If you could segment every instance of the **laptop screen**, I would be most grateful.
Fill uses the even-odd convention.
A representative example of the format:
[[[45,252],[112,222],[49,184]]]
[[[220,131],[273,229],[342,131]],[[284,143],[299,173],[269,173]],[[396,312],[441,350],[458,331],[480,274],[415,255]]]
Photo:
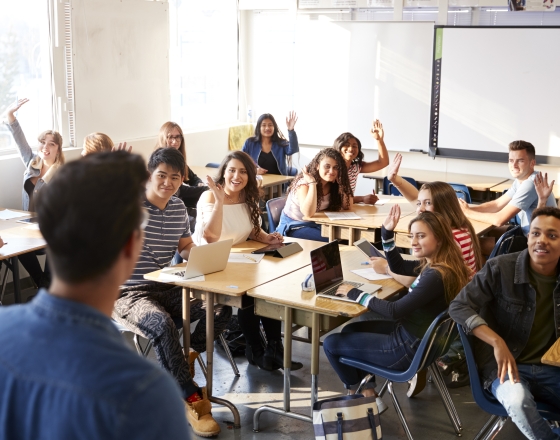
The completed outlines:
[[[338,241],[334,241],[311,252],[311,261],[316,291],[319,292],[326,289],[336,282],[340,282],[343,278],[343,274]]]

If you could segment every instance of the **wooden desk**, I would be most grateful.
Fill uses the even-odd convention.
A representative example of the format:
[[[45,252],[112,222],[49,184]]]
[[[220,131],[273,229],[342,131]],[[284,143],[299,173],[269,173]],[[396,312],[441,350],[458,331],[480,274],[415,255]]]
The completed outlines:
[[[507,190],[511,187],[514,181],[513,179],[509,179],[492,188],[492,191],[502,193]],[[560,198],[560,189],[559,185],[555,184],[553,187],[553,193],[555,198],[558,199]]]
[[[509,179],[505,178],[489,176],[478,176],[469,174],[453,173],[441,171],[430,171],[415,169],[400,168],[399,173],[400,176],[405,176],[414,178],[419,183],[439,181],[464,184],[472,188],[477,191],[494,191],[495,186]],[[374,173],[363,174],[364,178],[374,179],[381,182],[387,174],[387,168],[384,169]],[[379,183],[376,184],[379,188]]]
[[[247,295],[255,298],[255,313],[262,316],[284,320],[284,408],[280,409],[266,405],[261,407],[255,412],[253,422],[253,430],[258,431],[260,414],[266,411],[304,421],[312,422],[312,417],[290,412],[290,372],[292,345],[292,336],[290,330],[293,324],[306,326],[312,329],[311,375],[311,409],[317,400],[318,392],[319,352],[320,331],[327,332],[337,327],[350,319],[364,313],[368,310],[359,304],[329,299],[315,296],[315,292],[301,291],[301,282],[310,271],[310,268],[304,268],[283,277],[261,286],[248,290]],[[353,247],[347,246],[340,246],[344,278],[351,281],[370,282],[350,272],[364,267],[360,265],[364,258],[362,253]],[[380,284],[384,287],[377,293],[380,298],[387,299],[406,288],[392,279],[373,281],[374,284]]]
[[[294,177],[292,176],[277,175],[271,174],[262,175],[263,179],[263,188],[265,191],[265,199],[268,200],[274,197],[275,188],[277,193],[277,197],[281,197],[282,193],[283,193],[282,188],[283,185],[290,182]],[[217,172],[217,168],[211,168],[196,166],[189,167],[205,182],[205,175],[215,176]]]
[[[229,263],[224,271],[209,274],[205,276],[205,281],[199,282],[186,280],[170,282],[159,280],[160,270],[147,274],[144,278],[151,281],[162,282],[183,287],[183,347],[190,347],[190,295],[203,300],[210,304],[218,303],[238,307],[246,307],[252,305],[252,298],[248,298],[245,294],[248,290],[269,282],[306,266],[310,266],[310,252],[325,243],[293,238],[289,238],[286,242],[297,242],[302,246],[303,251],[282,259],[266,255],[259,264]],[[240,417],[237,408],[230,402],[212,396],[214,333],[214,316],[213,307],[208,306],[206,310],[207,362],[207,387],[209,399],[213,402],[227,406],[232,412],[234,416],[234,427],[240,427]],[[232,252],[247,252],[264,247],[264,244],[253,241],[248,241],[234,246]],[[185,263],[177,266],[185,266]]]
[[[13,274],[14,300],[15,303],[21,303],[21,292],[18,255],[46,248],[46,244],[39,230],[35,230],[27,229],[28,225],[16,222],[18,220],[30,217],[33,213],[21,211],[16,212],[25,212],[26,216],[8,220],[0,220],[0,235],[6,244],[0,249],[0,260],[4,260]]]

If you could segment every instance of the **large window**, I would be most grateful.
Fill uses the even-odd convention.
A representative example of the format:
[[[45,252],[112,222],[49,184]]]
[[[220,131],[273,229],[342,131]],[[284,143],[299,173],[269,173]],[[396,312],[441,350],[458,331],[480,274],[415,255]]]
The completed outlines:
[[[37,136],[41,131],[53,128],[51,72],[50,65],[50,49],[48,28],[49,24],[47,7],[48,2],[44,0],[27,0],[25,1],[10,1],[2,2],[2,12],[0,16],[0,115],[18,98],[28,97],[31,101],[19,110],[17,116],[27,136],[28,141],[33,147]],[[0,153],[13,152],[15,145],[11,136],[4,124],[0,124]]]
[[[204,2],[197,0],[171,0],[170,5],[170,69],[171,91],[171,112],[173,120],[180,124],[184,130],[196,130],[219,126],[228,125],[238,120],[238,53],[237,4],[236,0],[217,0],[210,2]]]

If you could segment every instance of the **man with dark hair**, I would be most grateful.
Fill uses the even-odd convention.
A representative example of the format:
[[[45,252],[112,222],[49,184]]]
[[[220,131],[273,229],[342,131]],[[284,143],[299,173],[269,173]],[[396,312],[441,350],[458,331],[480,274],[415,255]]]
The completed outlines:
[[[193,373],[195,356],[189,358],[192,364],[190,369],[180,344],[180,339],[173,318],[182,318],[182,288],[161,283],[151,282],[144,279],[145,274],[168,267],[177,250],[183,259],[188,259],[190,249],[194,246],[191,236],[187,211],[183,202],[174,196],[184,179],[184,156],[175,148],[160,148],[153,152],[148,163],[149,179],[143,205],[149,214],[149,220],[145,229],[145,238],[140,257],[132,275],[121,289],[121,294],[115,305],[113,316],[116,321],[151,341],[160,364],[175,377],[182,390],[185,401],[187,418],[195,434],[206,437],[216,435],[220,432],[220,427],[211,416],[211,404],[203,391],[193,381]],[[191,337],[191,343],[196,352],[204,351],[206,346],[206,316],[205,303],[196,300],[191,306],[190,322],[199,321]],[[217,338],[225,328],[231,316],[231,306],[217,306],[215,310],[215,334]]]
[[[450,316],[468,332],[476,336],[474,351],[484,384],[502,404],[521,432],[531,439],[560,439],[560,429],[553,430],[537,411],[535,399],[554,405],[560,410],[560,368],[541,363],[541,358],[560,336],[560,209],[547,207],[534,210],[528,238],[528,250],[496,257],[488,261],[484,267],[450,304],[449,310]]]
[[[132,273],[142,247],[144,219],[141,202],[147,175],[142,157],[122,152],[93,155],[63,166],[35,200],[40,229],[48,245],[47,254],[52,266],[53,278],[49,291],[41,290],[31,303],[0,308],[0,438],[11,439],[131,439],[186,439],[188,434],[180,390],[168,374],[131,351],[110,318],[120,285]]]
[[[462,200],[459,201],[467,218],[493,224],[500,227],[517,215],[524,234],[527,237],[531,215],[538,203],[538,197],[534,183],[534,178],[537,173],[534,169],[536,163],[534,146],[528,142],[520,140],[509,143],[509,170],[515,180],[510,189],[498,199],[475,206],[470,206]],[[556,207],[556,201],[551,193],[545,206]]]

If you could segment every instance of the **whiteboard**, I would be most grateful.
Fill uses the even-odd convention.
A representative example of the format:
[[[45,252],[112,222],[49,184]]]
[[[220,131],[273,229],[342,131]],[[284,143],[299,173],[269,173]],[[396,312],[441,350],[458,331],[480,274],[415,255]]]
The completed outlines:
[[[341,133],[348,131],[360,139],[363,147],[377,149],[377,145],[369,133],[373,118],[380,119],[386,131],[385,141],[389,150],[427,149],[429,133],[431,75],[432,67],[434,22],[338,22],[299,16],[296,28],[294,66],[294,105],[299,117],[297,132],[300,143],[313,145],[330,146]]]
[[[540,156],[560,156],[560,63],[560,28],[445,28],[442,32],[440,115],[438,139],[438,149],[442,148],[473,151],[471,158],[476,159],[478,152],[507,154],[509,142],[520,139],[531,142]]]
[[[76,143],[80,146],[85,135],[97,131],[107,133],[113,140],[125,140],[156,136],[162,123],[170,119],[169,61],[168,56],[169,38],[168,3],[142,1],[86,0],[72,3],[73,61],[75,92],[75,113]]]

